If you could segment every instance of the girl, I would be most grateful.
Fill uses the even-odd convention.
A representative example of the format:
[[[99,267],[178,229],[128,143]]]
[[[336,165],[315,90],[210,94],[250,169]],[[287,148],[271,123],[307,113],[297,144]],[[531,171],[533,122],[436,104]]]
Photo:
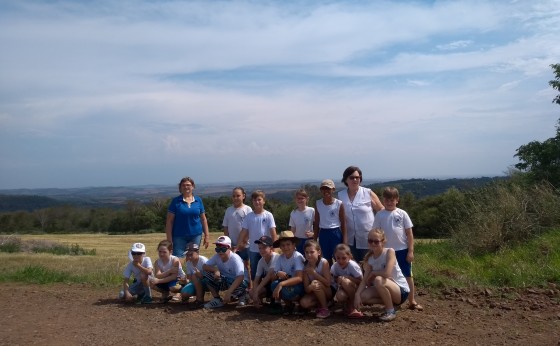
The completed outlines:
[[[328,301],[332,299],[333,293],[330,286],[331,280],[331,275],[328,261],[321,256],[321,248],[317,242],[312,240],[307,240],[304,246],[305,258],[306,258],[303,279],[303,283],[306,294],[300,299],[300,306],[305,309],[308,309],[318,305],[319,306],[316,310],[316,318],[326,318],[330,316],[330,312],[328,308]]]
[[[333,279],[332,286],[336,292],[335,297],[336,301],[347,304],[345,310],[348,318],[360,318],[364,315],[354,307],[355,294],[358,287],[362,280],[363,276],[362,271],[358,263],[353,260],[353,258],[350,247],[345,244],[338,244],[335,250],[335,259],[336,261],[331,268],[331,274]]]
[[[249,254],[247,244],[244,245],[244,248],[238,247],[240,239],[239,237],[242,229],[242,223],[246,216],[253,211],[251,207],[243,203],[246,197],[245,190],[241,187],[235,187],[232,191],[232,206],[228,207],[225,212],[222,225],[223,227],[223,234],[231,238],[233,251],[238,254],[242,258],[245,269],[246,277],[250,282],[249,271]]]
[[[345,216],[344,207],[341,201],[333,197],[335,189],[335,184],[331,179],[326,179],[321,182],[320,190],[323,197],[322,200],[317,200],[316,207],[314,229],[314,240],[319,239],[319,243],[323,251],[323,255],[331,265],[335,247],[341,243],[347,244],[347,239],[345,223]]]
[[[383,230],[379,229],[374,229],[369,232],[368,238],[369,250],[364,259],[364,265],[365,269],[364,278],[359,286],[355,296],[355,306],[359,307],[362,303],[367,304],[384,304],[385,311],[380,320],[386,322],[394,320],[396,316],[394,305],[398,305],[407,300],[409,292],[409,286],[397,263],[394,249],[384,247],[386,239]]]
[[[313,224],[315,212],[315,209],[307,206],[309,199],[308,193],[305,189],[301,189],[295,192],[295,202],[297,207],[290,213],[289,226],[291,230],[299,240],[297,247],[297,251],[304,254],[304,245],[306,241],[313,238]]]
[[[163,240],[158,245],[158,253],[159,257],[155,264],[154,276],[150,280],[151,288],[161,293],[162,293],[162,300],[167,301],[170,299],[174,301],[181,301],[180,295],[176,294],[172,298],[169,294],[170,290],[176,286],[178,276],[184,276],[184,274],[179,258],[170,254],[173,250],[173,246],[171,242],[167,240]]]

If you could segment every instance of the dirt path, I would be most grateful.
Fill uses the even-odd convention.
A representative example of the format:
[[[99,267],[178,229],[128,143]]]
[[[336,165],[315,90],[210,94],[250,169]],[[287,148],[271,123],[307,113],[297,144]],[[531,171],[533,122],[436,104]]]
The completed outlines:
[[[115,345],[119,344],[170,345],[184,344],[205,345],[244,344],[248,345],[275,344],[380,344],[413,343],[418,345],[503,344],[560,345],[560,291],[555,287],[540,289],[469,292],[460,290],[450,290],[418,297],[426,309],[422,312],[405,310],[399,311],[397,319],[390,323],[381,323],[376,319],[381,309],[373,307],[364,309],[366,316],[363,320],[348,320],[338,313],[325,320],[315,319],[313,315],[284,317],[272,316],[251,307],[239,308],[232,306],[217,311],[191,310],[188,304],[156,304],[145,306],[120,304],[115,300],[116,290],[97,289],[84,285],[68,285],[24,286],[20,284],[1,284],[0,289],[0,345],[40,344],[45,345]]]

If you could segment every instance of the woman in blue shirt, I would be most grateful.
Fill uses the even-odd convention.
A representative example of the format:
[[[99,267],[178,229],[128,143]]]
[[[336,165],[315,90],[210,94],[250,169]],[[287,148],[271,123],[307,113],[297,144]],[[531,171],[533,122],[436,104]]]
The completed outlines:
[[[209,231],[203,203],[201,198],[192,194],[195,188],[195,184],[193,179],[189,177],[183,177],[178,185],[181,195],[173,198],[169,206],[166,221],[166,239],[173,242],[173,255],[179,257],[183,257],[188,243],[194,243],[200,246],[203,234],[204,236],[203,244],[206,249],[209,245],[208,238]]]

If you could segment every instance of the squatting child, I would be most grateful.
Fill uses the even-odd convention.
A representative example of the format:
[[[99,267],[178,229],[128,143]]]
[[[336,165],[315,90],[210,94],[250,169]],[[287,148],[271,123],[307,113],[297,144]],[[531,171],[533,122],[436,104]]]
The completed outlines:
[[[334,292],[331,287],[331,276],[329,262],[321,256],[321,248],[317,242],[313,240],[307,240],[304,246],[305,258],[306,260],[303,275],[303,283],[305,291],[305,295],[300,299],[300,306],[304,309],[309,309],[317,306],[316,313],[316,318],[326,318],[330,316],[330,312],[328,307],[328,303],[332,298]]]
[[[129,253],[132,259],[125,268],[123,274],[123,282],[120,297],[125,301],[130,302],[137,298],[137,302],[143,304],[148,304],[152,303],[152,296],[149,282],[149,278],[153,271],[152,261],[151,261],[150,257],[145,256],[146,250],[145,245],[141,243],[133,243]],[[131,285],[129,282],[132,275],[134,275],[134,280]]]

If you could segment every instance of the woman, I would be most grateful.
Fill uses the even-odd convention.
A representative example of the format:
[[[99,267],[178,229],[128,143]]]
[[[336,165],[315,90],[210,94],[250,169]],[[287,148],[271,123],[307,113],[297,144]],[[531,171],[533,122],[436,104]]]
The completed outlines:
[[[374,213],[384,208],[379,198],[371,189],[360,186],[362,179],[362,172],[357,166],[350,166],[344,170],[342,181],[348,188],[339,192],[338,197],[344,204],[348,245],[350,246],[354,259],[358,262],[362,261],[368,250],[368,244],[367,239],[369,231],[372,229],[374,220]]]
[[[194,179],[184,176],[178,184],[181,195],[174,198],[169,205],[166,221],[166,239],[173,242],[173,255],[179,257],[183,258],[185,249],[189,243],[194,243],[200,245],[202,236],[204,233],[204,245],[206,249],[209,245],[208,238],[209,231],[204,207],[201,198],[192,194],[195,187]]]

